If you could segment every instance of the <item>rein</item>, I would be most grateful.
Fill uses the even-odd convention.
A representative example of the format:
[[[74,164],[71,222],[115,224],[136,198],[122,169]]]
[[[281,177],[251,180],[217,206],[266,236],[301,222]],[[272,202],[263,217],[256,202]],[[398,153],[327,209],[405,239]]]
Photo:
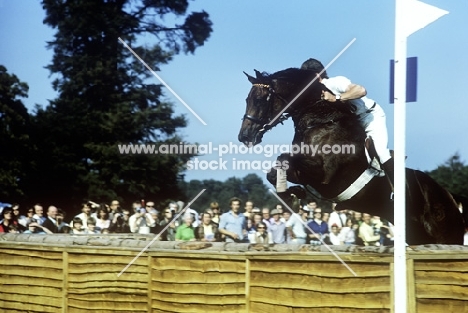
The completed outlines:
[[[271,118],[269,117],[266,119],[262,119],[246,114],[243,116],[242,120],[248,119],[249,120],[255,123],[263,125],[262,129],[259,130],[259,132],[265,132],[271,129],[277,125],[281,123],[281,124],[291,116],[289,113],[284,113],[277,119],[276,120],[274,124],[270,124]],[[271,96],[275,96],[286,104],[287,104],[287,102],[284,98],[277,94],[274,90],[270,85],[266,84],[265,84],[256,83],[252,85],[255,86],[263,88],[268,88],[269,93],[266,100],[268,104],[270,104]]]

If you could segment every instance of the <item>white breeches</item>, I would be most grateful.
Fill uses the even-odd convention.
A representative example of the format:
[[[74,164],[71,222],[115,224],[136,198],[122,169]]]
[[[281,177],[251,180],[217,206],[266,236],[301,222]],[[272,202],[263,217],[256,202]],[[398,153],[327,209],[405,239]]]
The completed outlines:
[[[371,136],[377,153],[380,159],[380,163],[384,163],[391,158],[390,152],[388,148],[388,136],[386,124],[386,117],[384,111],[377,103],[371,113],[363,114],[359,115],[359,119],[365,130],[367,136]]]

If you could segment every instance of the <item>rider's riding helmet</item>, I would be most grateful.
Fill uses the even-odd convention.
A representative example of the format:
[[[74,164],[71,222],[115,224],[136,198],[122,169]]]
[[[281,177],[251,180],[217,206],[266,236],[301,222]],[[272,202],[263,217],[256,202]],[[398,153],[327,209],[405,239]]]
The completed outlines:
[[[322,74],[320,76],[323,78],[328,78],[327,72],[324,69],[324,67],[322,63],[316,59],[310,58],[301,65],[301,69],[309,70],[319,73],[323,70],[324,70]]]

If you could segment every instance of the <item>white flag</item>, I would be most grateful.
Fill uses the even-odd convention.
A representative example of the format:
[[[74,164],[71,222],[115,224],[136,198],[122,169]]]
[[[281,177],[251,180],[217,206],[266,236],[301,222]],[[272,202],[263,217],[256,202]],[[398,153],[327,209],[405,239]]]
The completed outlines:
[[[404,16],[401,17],[402,29],[404,31],[404,35],[407,37],[428,25],[444,15],[448,14],[449,12],[445,10],[440,9],[436,7],[422,2],[417,0],[407,0],[401,3],[405,5]]]

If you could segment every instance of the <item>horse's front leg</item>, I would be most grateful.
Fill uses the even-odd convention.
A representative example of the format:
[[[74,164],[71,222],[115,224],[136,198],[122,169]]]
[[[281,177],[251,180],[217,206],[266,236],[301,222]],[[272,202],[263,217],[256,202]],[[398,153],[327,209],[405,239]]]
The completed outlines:
[[[278,195],[284,199],[288,198],[293,194],[300,199],[304,199],[306,195],[305,190],[300,186],[292,186],[286,189],[286,186],[280,190],[278,190],[278,179],[286,181],[284,183],[285,186],[287,181],[297,184],[301,184],[300,179],[298,175],[298,170],[294,166],[293,158],[288,154],[286,153],[281,155],[277,159],[276,166],[271,169],[267,176],[267,180],[273,185],[277,188]],[[278,173],[283,172],[286,176],[284,180],[284,178],[278,177]]]
[[[267,179],[272,185],[276,186],[277,182],[277,178],[278,168],[286,171],[287,182],[288,181],[292,183],[300,184],[299,178],[297,174],[297,170],[294,166],[294,163],[292,162],[292,158],[288,153],[284,153],[277,157],[276,166],[271,168],[267,175]]]

